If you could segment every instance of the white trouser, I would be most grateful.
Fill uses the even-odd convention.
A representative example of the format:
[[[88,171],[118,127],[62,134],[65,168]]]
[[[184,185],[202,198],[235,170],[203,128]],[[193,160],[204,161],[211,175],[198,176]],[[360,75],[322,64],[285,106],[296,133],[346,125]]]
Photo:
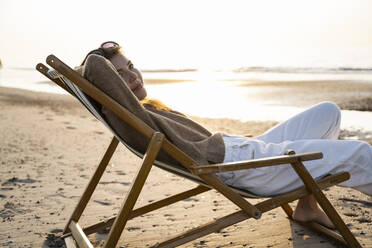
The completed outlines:
[[[372,148],[368,143],[360,141],[342,140],[337,140],[340,128],[341,114],[340,110],[335,104],[328,102],[324,102],[314,106],[309,109],[274,127],[258,137],[252,138],[224,135],[224,140],[226,148],[224,162],[232,162],[274,156],[283,155],[286,150],[291,149],[298,153],[319,151],[323,153],[323,159],[303,162],[304,164],[314,178],[343,171],[349,172],[351,176],[349,180],[339,184],[339,186],[352,187],[368,195],[372,195]],[[220,173],[218,176],[228,184],[236,187],[243,188],[259,195],[266,196],[281,194],[297,188],[304,185],[301,180],[290,165],[284,165],[274,166]]]

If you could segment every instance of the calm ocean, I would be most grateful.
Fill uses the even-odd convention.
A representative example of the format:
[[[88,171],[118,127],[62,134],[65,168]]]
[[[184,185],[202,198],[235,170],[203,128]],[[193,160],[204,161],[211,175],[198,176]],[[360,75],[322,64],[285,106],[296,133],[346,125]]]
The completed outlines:
[[[268,101],[262,102],[252,101],[246,98],[246,87],[236,87],[240,84],[252,81],[256,82],[265,81],[294,81],[329,80],[347,80],[372,83],[372,46],[366,46],[344,49],[333,49],[324,53],[319,52],[300,56],[295,55],[289,56],[280,63],[273,60],[269,63],[247,61],[247,66],[238,66],[228,69],[212,69],[177,70],[144,70],[143,74],[144,78],[150,81],[163,80],[179,80],[184,82],[165,84],[148,84],[146,88],[152,97],[160,99],[166,104],[186,114],[214,118],[230,118],[244,121],[253,120],[269,120],[282,121],[304,109],[297,106],[289,107]],[[63,94],[64,92],[52,83],[48,83],[46,78],[33,68],[11,68],[3,67],[0,71],[0,86],[18,88],[36,91]],[[344,117],[343,127],[372,131],[372,112],[343,111]],[[247,106],[243,112],[235,106]],[[205,104],[206,96],[210,104]],[[214,106],[212,110],[210,106]]]

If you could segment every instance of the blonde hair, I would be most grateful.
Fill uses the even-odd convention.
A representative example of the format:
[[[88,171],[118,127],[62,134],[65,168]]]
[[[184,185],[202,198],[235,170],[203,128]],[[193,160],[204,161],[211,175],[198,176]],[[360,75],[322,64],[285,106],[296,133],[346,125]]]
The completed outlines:
[[[148,98],[146,98],[140,101],[140,103],[145,107],[151,107],[157,110],[161,110],[168,111],[168,112],[172,111],[172,109],[168,107],[163,103],[160,100]]]

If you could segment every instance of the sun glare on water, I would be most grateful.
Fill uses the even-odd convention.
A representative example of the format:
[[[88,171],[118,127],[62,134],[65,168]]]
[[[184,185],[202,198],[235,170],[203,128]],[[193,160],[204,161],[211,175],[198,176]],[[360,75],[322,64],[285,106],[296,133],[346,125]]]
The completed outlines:
[[[200,70],[194,74],[193,81],[169,84],[146,85],[149,97],[159,99],[165,104],[173,109],[184,113],[188,115],[193,115],[202,117],[217,118],[229,118],[238,119],[243,121],[252,120],[272,120],[275,114],[268,110],[267,104],[270,104],[270,109],[274,108],[268,100],[266,103],[258,100],[257,96],[262,92],[262,88],[256,87],[249,87],[239,86],[244,82],[240,81],[227,81],[223,79],[227,77],[224,73],[207,70]],[[278,107],[277,108],[287,112],[286,116],[300,111],[296,108],[290,107]],[[283,119],[279,115],[278,111],[274,111],[277,113],[276,119]]]

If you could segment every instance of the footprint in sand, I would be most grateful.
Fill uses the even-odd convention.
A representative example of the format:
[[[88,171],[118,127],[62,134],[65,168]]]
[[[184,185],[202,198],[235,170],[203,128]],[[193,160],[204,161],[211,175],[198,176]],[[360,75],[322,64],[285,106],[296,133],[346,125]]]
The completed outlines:
[[[368,219],[364,217],[360,218],[359,218],[356,220],[360,223],[371,223],[372,221],[371,219]]]
[[[40,182],[42,181],[33,179],[29,178],[25,179],[20,179],[16,177],[12,177],[14,178],[9,179],[3,183],[2,182],[2,186],[13,185],[15,186],[17,183],[32,183]]]
[[[115,171],[117,175],[126,175],[126,173],[122,171]]]
[[[102,205],[106,206],[113,205],[112,203],[102,201],[96,200],[93,201],[95,202]]]
[[[141,228],[139,227],[128,227],[127,230],[130,231],[141,230]]]
[[[354,213],[344,213],[345,216],[354,217],[360,216],[358,214]]]

